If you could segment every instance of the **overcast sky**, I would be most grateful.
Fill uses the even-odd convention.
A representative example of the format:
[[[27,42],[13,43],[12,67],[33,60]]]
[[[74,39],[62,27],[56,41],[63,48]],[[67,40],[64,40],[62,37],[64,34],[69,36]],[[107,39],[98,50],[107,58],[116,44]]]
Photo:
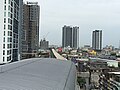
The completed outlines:
[[[27,0],[30,1],[38,1],[41,8],[41,17],[40,24],[41,22],[40,35],[41,40],[44,37],[51,42],[50,43],[50,44],[54,44],[61,45],[62,39],[62,27],[65,25],[79,26],[80,28],[80,46],[82,46],[86,44],[91,44],[92,31],[96,29],[102,29],[103,31],[103,46],[108,45],[113,45],[117,47],[119,46],[120,34],[120,0]]]

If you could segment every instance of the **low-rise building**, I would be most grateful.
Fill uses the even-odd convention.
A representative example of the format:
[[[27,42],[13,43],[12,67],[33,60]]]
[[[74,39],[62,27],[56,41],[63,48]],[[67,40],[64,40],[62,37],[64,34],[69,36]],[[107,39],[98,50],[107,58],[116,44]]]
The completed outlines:
[[[110,72],[102,74],[101,73],[99,81],[100,87],[99,85],[100,89],[101,90],[120,90],[120,72]]]

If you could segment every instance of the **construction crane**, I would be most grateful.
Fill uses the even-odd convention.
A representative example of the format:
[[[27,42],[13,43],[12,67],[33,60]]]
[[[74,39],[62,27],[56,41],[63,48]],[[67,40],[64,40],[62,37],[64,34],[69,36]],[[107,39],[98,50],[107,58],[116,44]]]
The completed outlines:
[[[49,35],[49,31],[47,34],[43,36],[43,40],[44,39]]]

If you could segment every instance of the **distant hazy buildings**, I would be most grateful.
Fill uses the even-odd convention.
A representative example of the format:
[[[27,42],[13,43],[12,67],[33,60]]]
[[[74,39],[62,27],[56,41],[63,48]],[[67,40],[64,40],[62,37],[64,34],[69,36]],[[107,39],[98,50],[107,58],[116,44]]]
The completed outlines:
[[[24,52],[31,53],[36,53],[38,51],[39,45],[39,18],[40,8],[37,2],[27,2],[27,4],[24,4],[23,7],[23,40],[22,44],[23,43],[22,48],[23,54]]]
[[[95,30],[94,32],[93,30],[92,37],[92,49],[96,50],[97,51],[101,51],[102,47],[102,30]]]
[[[65,25],[62,29],[62,47],[66,47],[70,46],[72,48],[78,48],[79,46],[79,27],[75,27],[67,26]]]
[[[19,30],[21,30],[20,23],[21,25],[20,21],[21,23],[21,17],[19,16],[21,13],[21,5],[23,4],[20,4],[24,1],[20,0],[1,0],[0,3],[0,29],[1,27],[0,34],[0,45],[1,43],[0,48],[0,63],[5,63],[13,61],[17,61],[19,58]]]
[[[46,41],[45,38],[44,39],[40,41],[40,49],[44,49],[45,50],[49,48],[49,41]]]

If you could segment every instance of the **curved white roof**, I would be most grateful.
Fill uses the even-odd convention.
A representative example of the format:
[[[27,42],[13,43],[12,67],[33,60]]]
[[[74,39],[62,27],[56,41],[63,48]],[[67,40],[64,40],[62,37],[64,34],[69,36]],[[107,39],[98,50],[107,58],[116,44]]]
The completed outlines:
[[[53,54],[55,55],[56,59],[64,60],[68,60],[62,56],[53,49],[52,50]]]
[[[65,61],[53,59],[47,58],[49,59],[32,58],[33,59],[28,59],[21,61],[16,62],[4,65],[3,64],[0,68],[0,90],[75,90],[75,84],[76,74],[76,70],[75,66],[72,62],[68,61]]]

